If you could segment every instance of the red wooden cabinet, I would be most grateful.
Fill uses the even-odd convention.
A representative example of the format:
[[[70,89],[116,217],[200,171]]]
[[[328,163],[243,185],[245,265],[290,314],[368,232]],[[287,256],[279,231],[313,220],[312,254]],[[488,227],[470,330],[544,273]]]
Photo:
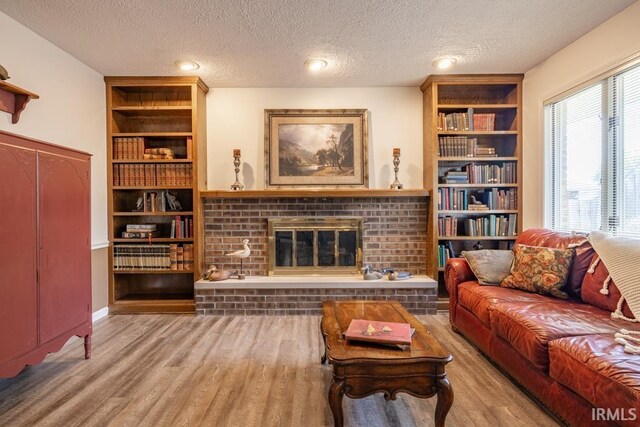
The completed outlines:
[[[0,228],[0,377],[14,376],[26,366],[40,363],[48,353],[58,351],[71,336],[77,335],[85,338],[85,357],[90,358],[91,333],[90,172],[90,158],[88,154],[6,133],[0,131],[0,208],[3,220]]]

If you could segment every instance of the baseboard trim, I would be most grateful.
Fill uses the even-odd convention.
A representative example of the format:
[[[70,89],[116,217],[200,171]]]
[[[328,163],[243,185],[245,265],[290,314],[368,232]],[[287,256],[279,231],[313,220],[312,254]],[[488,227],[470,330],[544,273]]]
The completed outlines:
[[[96,321],[101,319],[105,317],[109,314],[109,307],[107,306],[97,311],[92,314],[92,322],[96,322]]]

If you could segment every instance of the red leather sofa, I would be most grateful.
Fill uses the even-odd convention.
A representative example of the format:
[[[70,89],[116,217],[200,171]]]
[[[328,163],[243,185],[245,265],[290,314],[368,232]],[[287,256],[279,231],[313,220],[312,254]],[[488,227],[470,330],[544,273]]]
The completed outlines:
[[[612,320],[609,311],[581,301],[581,287],[594,255],[593,248],[587,243],[577,248],[566,287],[573,298],[566,300],[496,286],[480,286],[464,258],[449,259],[445,269],[445,280],[450,298],[450,321],[453,329],[463,335],[533,395],[557,417],[570,425],[580,426],[593,425],[640,425],[640,355],[624,354],[623,347],[614,341],[614,333],[622,328],[638,330],[640,325],[620,320]],[[585,240],[583,236],[540,229],[531,229],[519,234],[516,244],[562,248]]]

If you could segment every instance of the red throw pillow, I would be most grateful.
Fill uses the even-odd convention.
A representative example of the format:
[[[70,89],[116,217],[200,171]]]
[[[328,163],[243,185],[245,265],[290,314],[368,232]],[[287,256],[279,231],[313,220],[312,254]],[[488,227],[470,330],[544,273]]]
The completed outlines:
[[[612,280],[608,284],[608,296],[600,293],[604,283],[610,274],[604,264],[600,259],[593,273],[586,272],[582,285],[581,294],[582,301],[611,312],[614,312],[621,297],[620,291]],[[623,302],[623,314],[630,319],[634,317],[626,302]],[[594,254],[591,259],[590,266],[598,259],[598,255]]]

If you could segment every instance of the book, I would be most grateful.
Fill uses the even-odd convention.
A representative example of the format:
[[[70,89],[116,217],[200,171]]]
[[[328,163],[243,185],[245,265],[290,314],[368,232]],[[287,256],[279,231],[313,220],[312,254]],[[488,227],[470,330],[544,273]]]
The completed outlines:
[[[122,238],[127,238],[136,239],[153,237],[157,237],[160,235],[159,231],[142,231],[140,232],[122,232]]]
[[[412,334],[410,325],[407,323],[398,323],[358,319],[353,319],[344,335],[347,340],[361,341],[385,344],[391,344],[410,345]]]
[[[157,225],[155,224],[127,224],[126,227],[126,231],[129,232],[148,232],[157,230]]]

